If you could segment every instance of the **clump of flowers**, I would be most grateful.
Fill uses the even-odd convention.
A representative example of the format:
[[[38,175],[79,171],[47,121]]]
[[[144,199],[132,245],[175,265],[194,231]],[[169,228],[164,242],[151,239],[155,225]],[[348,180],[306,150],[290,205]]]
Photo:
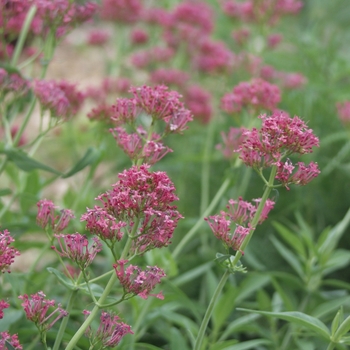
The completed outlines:
[[[48,81],[44,80],[36,80],[34,83],[34,93],[40,102],[41,106],[44,110],[49,110],[52,116],[61,118],[68,119],[76,114],[80,109],[83,103],[84,99],[84,95],[76,89],[75,85],[65,81],[57,82],[52,80]]]
[[[102,312],[100,319],[100,324],[95,334],[94,335],[90,327],[88,329],[85,334],[89,338],[91,347],[101,344],[99,349],[104,349],[108,347],[114,347],[118,345],[123,337],[127,334],[133,334],[130,326],[120,321],[120,318],[116,315],[106,312]],[[84,310],[84,315],[89,315],[90,311]]]
[[[118,175],[119,181],[113,185],[113,189],[96,197],[102,204],[102,206],[96,206],[92,209],[88,209],[87,213],[82,215],[81,220],[86,222],[86,227],[89,232],[98,236],[112,248],[117,241],[120,241],[125,234],[129,236],[132,240],[132,251],[139,254],[154,248],[159,248],[164,247],[170,244],[173,232],[176,227],[178,222],[182,217],[172,202],[179,199],[174,193],[175,188],[165,172],[148,172],[149,165],[141,165],[140,167],[134,166],[130,169],[126,170]]]
[[[208,223],[214,234],[218,239],[222,241],[226,249],[232,248],[234,251],[239,251],[243,254],[241,250],[241,246],[244,240],[255,228],[251,224],[261,199],[254,199],[255,204],[245,201],[241,197],[237,200],[230,199],[227,207],[227,211],[223,211],[218,215],[211,216],[205,219]],[[265,220],[266,220],[269,213],[273,208],[275,203],[271,200],[267,199],[259,219],[258,224],[260,224]],[[234,228],[233,232],[231,232],[232,225]]]
[[[20,75],[16,73],[9,74],[5,69],[1,68],[0,69],[0,94],[1,94],[5,95],[6,93],[11,92],[15,93],[19,95],[21,94],[25,94],[29,89],[29,82]]]
[[[59,244],[60,250],[53,246],[52,247],[60,256],[69,258],[77,264],[81,270],[85,270],[92,262],[95,258],[96,254],[102,250],[102,245],[100,241],[97,237],[93,237],[93,243],[89,249],[89,240],[83,235],[77,233],[75,234],[57,234],[53,235],[57,238]]]
[[[5,331],[4,332],[0,332],[0,349],[8,349],[8,345],[12,346],[15,350],[22,350],[23,348],[20,343],[18,339],[18,335],[16,334],[12,335],[11,336],[9,332]]]
[[[166,276],[163,270],[155,266],[148,266],[145,270],[141,270],[138,266],[130,265],[126,267],[128,260],[119,260],[113,265],[115,269],[118,278],[124,290],[124,294],[123,298],[129,298],[133,296],[137,295],[144,299],[148,299],[148,296],[153,296],[162,299],[164,298],[161,292],[157,294],[151,294],[151,292],[155,287],[156,285],[160,283],[161,278]]]
[[[171,133],[181,133],[187,129],[187,123],[193,119],[190,111],[186,109],[180,100],[181,96],[177,91],[169,91],[167,87],[163,85],[153,87],[145,86],[139,87],[132,87],[129,91],[133,94],[133,98],[122,98],[118,99],[114,107],[115,114],[111,119],[119,126],[110,130],[119,145],[130,158],[135,162],[141,159],[145,162],[153,164],[172,150],[162,144],[161,139]],[[121,126],[124,124],[132,130],[131,134]],[[157,126],[160,132],[154,132]]]
[[[9,308],[10,305],[4,300],[0,300],[0,319],[2,319],[4,315],[3,310],[7,308]]]
[[[345,102],[340,102],[336,104],[336,106],[339,118],[342,123],[346,126],[350,126],[350,101],[343,101]]]
[[[68,209],[64,209],[60,210],[60,213],[56,215],[57,206],[55,206],[53,202],[49,200],[44,199],[37,202],[38,211],[36,219],[37,224],[44,229],[50,227],[54,233],[58,233],[64,230],[68,225],[71,219],[75,217],[72,211]]]
[[[228,159],[233,159],[236,155],[235,151],[237,150],[244,139],[243,132],[244,128],[237,128],[231,127],[227,133],[223,132],[222,131],[221,135],[223,142],[223,144],[221,144],[217,145],[217,149],[218,149],[222,152],[224,157]]]
[[[260,129],[244,130],[243,135],[245,139],[241,144],[237,151],[240,155],[240,159],[248,166],[252,167],[262,175],[262,169],[276,165],[277,171],[275,178],[280,181],[282,185],[288,189],[289,184],[305,185],[318,175],[320,172],[316,163],[312,162],[307,166],[301,162],[297,163],[298,169],[293,175],[294,166],[288,157],[295,153],[301,155],[312,152],[312,147],[319,147],[319,140],[307,126],[299,117],[290,118],[287,114],[282,111],[278,111],[269,116],[263,115],[258,118],[262,118],[262,126]],[[288,160],[284,161],[285,157]]]
[[[15,241],[15,240],[7,229],[3,230],[5,231],[0,231],[0,272],[3,273],[7,272],[10,273],[9,267],[14,261],[15,257],[20,255],[19,251],[13,247],[9,245]]]
[[[274,111],[281,99],[281,93],[279,87],[257,77],[250,82],[242,82],[233,88],[233,91],[224,95],[221,101],[221,108],[228,113],[239,113],[243,108],[247,108],[252,111],[252,113],[260,109]]]
[[[27,319],[33,322],[39,330],[43,340],[44,335],[56,322],[62,318],[67,316],[69,314],[64,310],[62,309],[60,303],[54,311],[47,315],[50,307],[55,307],[55,301],[51,300],[45,299],[46,295],[41,291],[34,294],[29,297],[27,294],[17,297],[23,301],[22,306],[26,314]]]

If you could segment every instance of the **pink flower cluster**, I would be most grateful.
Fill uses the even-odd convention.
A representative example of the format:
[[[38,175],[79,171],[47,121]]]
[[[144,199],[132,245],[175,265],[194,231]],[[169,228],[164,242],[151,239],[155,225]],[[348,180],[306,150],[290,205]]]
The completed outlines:
[[[3,35],[9,43],[18,37],[24,23],[27,14],[31,6],[36,6],[37,10],[29,30],[35,35],[47,34],[49,28],[53,28],[57,30],[57,35],[61,35],[71,29],[77,24],[91,19],[97,8],[96,4],[88,1],[84,4],[75,3],[68,0],[38,0],[16,1],[0,0],[0,6],[2,10],[0,13],[0,27]]]
[[[55,310],[48,315],[47,314],[50,307],[55,307],[55,301],[51,300],[45,299],[46,295],[41,291],[37,293],[30,296],[30,298],[27,294],[17,297],[23,301],[22,306],[26,314],[27,319],[35,323],[38,328],[40,332],[45,332],[51,328],[58,320],[68,315],[68,312],[62,309],[60,303]],[[53,320],[52,318],[57,314],[57,315]]]
[[[4,69],[0,67],[0,94],[4,94],[4,95],[9,92],[13,92],[17,94],[24,94],[29,90],[29,86],[30,86],[29,82],[22,77],[18,74],[14,73],[10,74]]]
[[[123,337],[127,334],[133,334],[130,326],[120,321],[120,319],[118,316],[111,314],[107,312],[102,312],[101,314],[99,327],[95,335],[93,333],[90,327],[87,329],[86,336],[90,338],[91,344],[97,345],[99,342],[101,345],[101,349],[108,347],[114,347],[118,345]],[[84,310],[84,315],[90,315],[90,311]]]
[[[38,211],[36,219],[37,224],[45,230],[49,225],[56,234],[62,231],[68,226],[71,219],[75,217],[72,211],[68,209],[64,209],[60,210],[60,214],[56,215],[55,210],[57,208],[52,201],[44,199],[37,202]]]
[[[342,123],[346,126],[350,126],[350,101],[343,101],[345,102],[340,102],[336,104],[336,106],[339,118]]]
[[[303,2],[299,0],[247,0],[243,1],[229,0],[222,0],[222,9],[228,16],[239,19],[245,22],[263,22],[268,23],[271,25],[275,24],[281,16],[289,14],[297,14],[303,6]]]
[[[67,119],[77,114],[82,105],[85,98],[83,94],[77,90],[74,84],[69,83],[65,81],[58,82],[54,81],[36,80],[34,83],[34,93],[38,99],[43,109],[48,109],[54,117],[59,117]]]
[[[303,87],[307,82],[307,78],[300,73],[289,73],[276,70],[273,66],[265,65],[260,68],[259,75],[264,79],[275,82],[276,83],[283,88],[288,89],[297,89]]]
[[[0,300],[0,319],[2,319],[4,315],[3,310],[7,308],[9,308],[10,305],[4,300]]]
[[[219,149],[223,154],[225,158],[229,159],[233,159],[236,155],[235,151],[237,150],[244,139],[243,133],[244,129],[242,128],[237,128],[231,127],[228,132],[229,133],[222,132],[221,135],[223,140],[223,144],[221,144],[217,145],[217,149]]]
[[[210,216],[209,218],[205,218],[216,237],[223,242],[224,246],[228,249],[231,248],[237,251],[240,251],[241,246],[246,236],[256,228],[251,226],[251,224],[261,199],[254,199],[255,204],[244,201],[241,197],[237,200],[230,199],[227,207],[227,211],[223,211],[218,215]],[[260,224],[267,219],[268,214],[273,208],[275,203],[271,200],[268,199],[266,202],[258,222]],[[234,233],[230,232],[233,222],[235,226]]]
[[[232,92],[224,95],[221,101],[221,108],[228,113],[239,113],[243,107],[253,110],[254,113],[260,109],[274,111],[281,99],[280,89],[275,85],[271,84],[263,79],[258,78],[253,80],[250,82],[242,82],[233,88]]]
[[[15,257],[20,255],[19,251],[13,247],[10,247],[11,243],[15,241],[8,230],[6,228],[4,231],[0,231],[0,273],[2,273],[6,272],[10,273],[9,267],[14,261]]]
[[[10,345],[16,350],[22,350],[23,348],[20,343],[18,339],[18,335],[16,334],[12,335],[12,336],[6,331],[2,332],[0,332],[0,349],[8,349],[8,346],[6,345]]]
[[[142,253],[154,248],[160,248],[169,245],[173,232],[177,225],[177,223],[182,217],[176,209],[171,203],[179,198],[174,194],[175,189],[173,184],[164,172],[148,172],[149,165],[141,165],[139,168],[135,166],[119,174],[119,181],[114,185],[112,190],[98,196],[97,199],[103,203],[102,207],[96,206],[92,209],[88,209],[87,213],[82,215],[81,220],[86,222],[86,227],[92,234],[96,234],[104,241],[108,241],[113,243],[122,239],[124,231],[130,236],[134,229],[135,233],[133,236],[132,251],[136,253]]]
[[[141,298],[146,299],[150,296],[153,296],[162,299],[164,298],[161,292],[157,294],[151,294],[151,292],[155,287],[156,285],[160,283],[161,278],[166,276],[163,270],[155,266],[154,267],[148,266],[146,270],[142,270],[137,266],[130,265],[126,268],[127,260],[119,260],[113,265],[115,269],[118,278],[122,286],[123,286],[124,292],[127,298],[138,294]]]
[[[75,234],[57,234],[53,235],[57,238],[59,244],[60,250],[53,246],[52,247],[60,256],[69,258],[77,264],[81,270],[85,270],[92,262],[95,258],[96,254],[102,250],[102,245],[99,239],[96,237],[93,238],[93,243],[89,249],[89,240],[83,235],[77,233]]]
[[[319,147],[319,140],[307,126],[299,117],[290,118],[286,113],[281,111],[273,113],[270,117],[265,115],[261,116],[263,126],[259,129],[254,128],[250,130],[245,129],[243,133],[244,139],[237,151],[240,155],[240,159],[248,166],[255,168],[259,170],[276,164],[277,170],[276,178],[288,189],[288,184],[295,183],[293,184],[304,185],[310,181],[320,173],[317,164],[312,162],[308,167],[299,161],[298,166],[298,171],[292,175],[294,167],[289,159],[283,163],[283,159],[293,154],[304,154],[312,152],[312,147]]]
[[[170,61],[174,57],[175,53],[174,49],[168,47],[158,46],[154,46],[149,49],[140,50],[132,54],[130,59],[132,64],[136,67],[141,69],[145,69],[150,67],[150,66],[158,63],[162,63]]]
[[[102,0],[101,4],[100,11],[101,18],[105,20],[127,24],[132,24],[138,22],[142,18],[143,8],[141,0]]]

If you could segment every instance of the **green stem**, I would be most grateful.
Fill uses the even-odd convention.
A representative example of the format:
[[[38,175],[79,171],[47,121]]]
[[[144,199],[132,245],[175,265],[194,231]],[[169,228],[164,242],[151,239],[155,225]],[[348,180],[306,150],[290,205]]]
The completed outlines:
[[[200,350],[204,339],[204,336],[216,302],[228,278],[230,271],[227,269],[221,279],[208,306],[199,331],[194,348],[194,350]],[[268,186],[266,186],[265,190],[258,207],[256,212],[251,223],[251,227],[255,228],[257,225],[266,202],[273,187],[275,175],[277,170],[277,166],[273,166],[271,170]],[[238,250],[233,261],[231,266],[235,267],[243,254],[242,253],[247,246],[255,230],[252,230],[249,235],[247,235],[242,244],[239,252]]]
[[[201,325],[199,331],[194,347],[194,350],[199,350],[201,349],[204,338],[205,333],[215,305],[224,286],[230,274],[229,270],[226,270],[219,283],[211,299],[207,309]]]
[[[11,65],[15,67],[17,64],[19,57],[21,53],[31,25],[37,9],[35,5],[33,5],[29,10],[26,16],[25,21],[20,33],[15,49],[13,56],[12,55]]]
[[[200,217],[197,222],[192,228],[182,239],[174,250],[172,255],[174,259],[178,258],[178,256],[184,248],[197,232],[204,222],[204,218],[207,217],[216,206],[224,193],[226,192],[230,183],[230,179],[228,177],[223,183],[215,196],[210,204]]]
[[[105,289],[102,294],[97,303],[92,310],[90,314],[72,338],[68,344],[65,350],[73,350],[76,344],[83,335],[96,316],[99,310],[101,305],[105,304],[105,301],[110,294],[115,283],[117,279],[116,273],[113,273],[110,278],[107,284]],[[128,255],[131,247],[132,242],[132,238],[129,238],[134,236],[136,231],[138,227],[138,220],[133,227],[133,231],[130,235],[125,245],[122,253],[120,259],[121,260],[125,259]]]
[[[332,342],[330,342],[326,350],[333,350],[335,346],[336,345]]]
[[[57,335],[55,341],[54,345],[52,349],[53,350],[59,350],[61,342],[63,338],[68,322],[70,313],[73,307],[75,298],[76,298],[78,291],[79,290],[72,290],[70,293],[68,303],[66,309],[67,312],[68,310],[68,316],[63,318]]]

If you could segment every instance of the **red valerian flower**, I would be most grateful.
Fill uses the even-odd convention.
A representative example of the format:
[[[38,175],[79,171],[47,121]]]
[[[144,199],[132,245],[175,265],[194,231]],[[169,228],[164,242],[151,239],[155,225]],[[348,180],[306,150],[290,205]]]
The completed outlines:
[[[113,189],[98,196],[97,199],[102,203],[102,207],[96,206],[81,217],[81,221],[87,221],[86,227],[90,232],[99,236],[102,240],[114,242],[119,241],[126,232],[133,241],[131,250],[134,252],[140,253],[154,248],[158,248],[166,246],[170,244],[172,236],[178,222],[182,217],[172,202],[179,199],[175,194],[175,187],[165,172],[148,172],[149,165],[144,164],[139,167],[135,166],[119,174],[119,181],[113,185]],[[133,236],[130,236],[133,231]]]
[[[120,282],[123,287],[124,291],[127,296],[139,295],[141,298],[146,299],[150,296],[154,296],[160,299],[164,299],[164,298],[161,292],[157,294],[151,294],[151,292],[155,287],[156,285],[160,283],[161,278],[166,276],[163,270],[155,266],[148,266],[145,270],[141,270],[138,266],[130,265],[126,268],[127,260],[120,260],[115,264],[113,266],[115,269],[118,278]]]
[[[10,273],[9,267],[14,261],[15,257],[20,255],[19,251],[13,247],[10,246],[11,243],[15,241],[8,230],[6,228],[4,231],[0,231],[0,274],[2,271],[2,273],[6,272]]]
[[[4,315],[3,310],[7,308],[9,308],[10,304],[8,303],[4,300],[0,300],[0,319],[2,319]]]
[[[55,246],[51,246],[60,256],[69,258],[73,261],[83,270],[87,268],[91,264],[95,257],[97,253],[102,250],[102,245],[98,238],[96,237],[93,238],[94,243],[89,247],[89,242],[87,238],[83,235],[77,234],[57,234],[53,235],[57,238],[60,248],[60,252]]]
[[[23,348],[19,342],[17,333],[11,336],[9,332],[5,331],[4,332],[0,332],[0,349],[8,349],[7,345],[9,344],[10,345],[16,350],[22,350]]]
[[[21,295],[17,298],[23,300],[22,306],[26,314],[27,319],[35,323],[40,332],[45,332],[51,328],[58,320],[68,315],[68,312],[62,309],[60,303],[58,306],[53,312],[48,315],[46,315],[50,307],[55,307],[55,301],[46,299],[45,298],[46,295],[41,291],[37,293],[30,296],[26,295]],[[53,320],[52,318],[56,313],[57,315]]]

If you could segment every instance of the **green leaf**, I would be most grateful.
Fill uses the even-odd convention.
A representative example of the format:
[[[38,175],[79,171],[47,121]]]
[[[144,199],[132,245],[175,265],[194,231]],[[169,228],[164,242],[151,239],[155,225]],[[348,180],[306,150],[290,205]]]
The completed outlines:
[[[30,157],[24,152],[22,150],[16,149],[10,149],[6,150],[1,150],[0,153],[5,153],[8,159],[8,160],[13,162],[17,167],[26,172],[30,172],[36,169],[44,170],[45,171],[56,174],[56,175],[60,175],[62,174],[58,171],[44,164],[37,161]]]
[[[196,278],[204,274],[212,267],[213,263],[214,262],[207,262],[192,269],[184,273],[172,280],[172,283],[177,286],[180,286],[186,283],[191,282]]]
[[[337,297],[333,299],[318,305],[312,312],[312,316],[317,317],[315,318],[320,318],[332,313],[332,314],[342,306],[348,304],[350,301],[350,296],[344,296],[342,297]]]
[[[8,188],[4,189],[0,189],[0,197],[3,196],[4,196],[8,195],[12,193],[12,190]]]
[[[329,341],[330,333],[328,329],[325,324],[316,318],[300,312],[271,312],[251,310],[249,309],[237,308],[237,310],[261,314],[262,315],[274,317],[285,320],[290,322],[304,327],[308,329],[313,331],[325,339]]]
[[[182,333],[176,328],[172,327],[171,329],[170,340],[170,349],[175,350],[188,350],[189,348],[184,338]]]
[[[287,248],[278,240],[275,237],[271,236],[270,239],[277,250],[280,254],[291,266],[297,273],[302,280],[304,280],[304,273],[296,255],[294,254]]]
[[[297,235],[293,232],[289,230],[284,226],[281,224],[277,222],[272,222],[273,225],[277,231],[282,237],[290,246],[294,248],[294,249],[299,255],[304,257],[306,256],[306,252],[304,247],[300,239],[298,239]]]
[[[47,269],[50,273],[55,275],[59,281],[60,282],[69,289],[72,290],[76,290],[77,288],[77,286],[73,284],[71,280],[65,275],[61,272],[54,268],[50,267],[47,268]]]
[[[153,350],[163,350],[163,349],[153,345],[145,343],[138,343],[136,344],[135,345],[136,349],[143,350],[148,350],[146,349]]]
[[[231,339],[231,340],[220,342],[215,343],[213,346],[210,346],[209,350],[221,350],[228,349],[229,347],[238,343],[238,340],[236,339]]]
[[[244,342],[240,342],[239,344],[229,345],[225,347],[221,347],[217,348],[211,347],[210,350],[241,350],[256,349],[258,346],[263,345],[267,345],[272,343],[268,340],[264,339],[255,339],[253,340],[246,341]]]
[[[338,328],[340,323],[343,319],[343,308],[339,309],[337,313],[332,322],[331,329],[331,333],[334,338],[334,336]]]
[[[72,176],[80,171],[86,167],[94,163],[100,157],[101,153],[100,151],[99,151],[95,148],[89,147],[86,152],[84,156],[74,165],[72,169],[69,170],[69,171],[62,175],[62,178],[67,178]]]
[[[337,330],[334,335],[334,338],[336,342],[340,342],[341,337],[343,336],[350,331],[350,316],[348,316],[341,324]]]
[[[330,273],[338,270],[347,266],[350,262],[350,251],[342,249],[338,249],[334,251],[324,267],[323,274],[326,275]]]
[[[238,288],[236,303],[237,304],[238,304],[242,301],[247,298],[253,293],[258,290],[262,288],[267,284],[269,283],[271,279],[269,275],[265,274],[257,273],[250,273],[244,280],[240,285]]]

